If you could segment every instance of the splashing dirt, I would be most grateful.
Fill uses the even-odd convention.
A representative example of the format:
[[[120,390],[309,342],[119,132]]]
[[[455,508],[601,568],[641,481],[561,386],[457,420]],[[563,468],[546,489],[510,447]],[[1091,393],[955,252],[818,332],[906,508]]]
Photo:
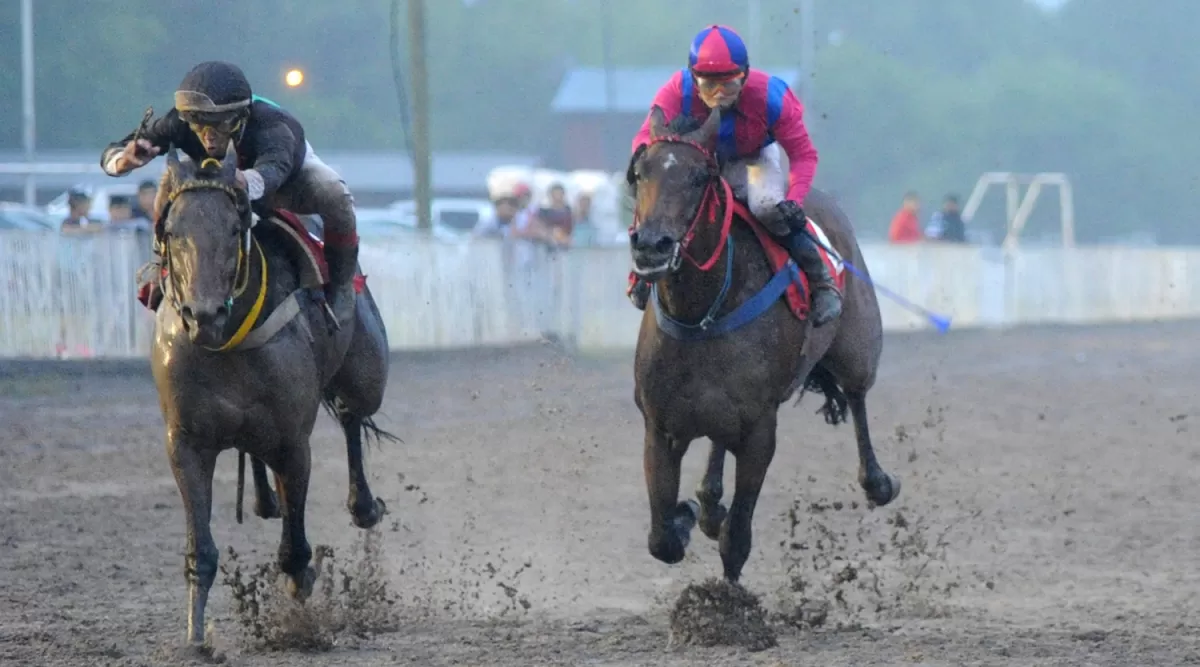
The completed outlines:
[[[321,562],[322,573],[309,599],[303,605],[286,593],[280,582],[282,576],[276,563],[270,562],[251,567],[243,564],[232,546],[222,566],[223,584],[228,587],[235,604],[235,618],[249,647],[270,651],[296,650],[318,652],[330,650],[337,646],[399,629],[398,596],[390,589],[387,575],[381,564],[380,534],[377,529],[361,533],[354,549],[359,558],[347,564],[340,563],[331,546],[317,546],[313,563]]]
[[[790,531],[783,545],[788,584],[779,592],[781,621],[804,629],[833,624],[835,629],[851,629],[888,617],[936,618],[947,615],[946,599],[964,583],[962,573],[947,561],[948,534],[961,522],[978,516],[978,512],[966,513],[956,520],[937,527],[906,509],[865,512],[858,503],[829,502],[823,498],[816,502],[795,501],[787,514]]]
[[[761,605],[759,597],[739,585],[714,577],[697,584],[691,584],[683,590],[670,614],[670,646],[742,646],[754,652],[777,646],[776,634],[767,621],[767,614]]]

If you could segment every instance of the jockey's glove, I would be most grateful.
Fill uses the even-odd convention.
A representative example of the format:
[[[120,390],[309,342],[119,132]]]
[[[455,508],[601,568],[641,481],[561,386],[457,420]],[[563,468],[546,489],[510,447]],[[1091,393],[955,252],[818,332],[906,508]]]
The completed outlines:
[[[793,231],[803,229],[806,224],[806,214],[798,203],[790,199],[786,199],[776,204],[776,209],[783,220],[786,221]]]

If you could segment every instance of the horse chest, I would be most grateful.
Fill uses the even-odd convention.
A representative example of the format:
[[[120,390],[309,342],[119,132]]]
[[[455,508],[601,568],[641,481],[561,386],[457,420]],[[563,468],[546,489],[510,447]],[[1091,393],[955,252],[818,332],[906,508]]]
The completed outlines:
[[[701,369],[695,368],[682,372],[675,365],[675,371],[642,377],[639,382],[643,408],[657,428],[682,438],[711,437],[733,437],[752,416],[762,401],[761,391],[755,385],[718,368]]]

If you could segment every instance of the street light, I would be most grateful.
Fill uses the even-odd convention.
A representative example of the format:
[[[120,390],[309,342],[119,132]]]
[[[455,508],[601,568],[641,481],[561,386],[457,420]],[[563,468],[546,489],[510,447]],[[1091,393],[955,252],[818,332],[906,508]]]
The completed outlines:
[[[294,88],[300,86],[304,80],[304,74],[302,70],[293,68],[286,72],[284,79],[287,86]]]

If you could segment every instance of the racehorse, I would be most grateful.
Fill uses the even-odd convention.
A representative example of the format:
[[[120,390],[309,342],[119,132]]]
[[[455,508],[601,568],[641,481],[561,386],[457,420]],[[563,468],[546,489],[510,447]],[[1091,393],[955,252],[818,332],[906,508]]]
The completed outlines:
[[[346,440],[351,483],[348,505],[355,524],[363,529],[377,525],[386,509],[372,494],[365,476],[362,447],[364,435],[391,437],[376,427],[371,418],[381,405],[388,375],[388,343],[384,325],[362,275],[356,282],[356,325],[338,329],[328,325],[322,303],[305,286],[304,275],[328,276],[316,244],[293,214],[279,210],[255,223],[247,193],[236,185],[237,156],[232,142],[223,160],[181,161],[172,146],[156,208],[155,239],[163,262],[158,277],[164,307],[157,308],[150,362],[166,427],[166,451],[183,500],[187,523],[185,575],[189,588],[187,639],[192,648],[205,645],[205,605],[218,568],[218,551],[210,529],[214,466],[220,452],[233,447],[252,458],[259,516],[282,516],[282,533],[277,561],[295,598],[306,599],[317,576],[305,528],[305,506],[310,474],[310,439],[319,405],[323,405],[340,421]],[[275,472],[277,495],[268,486],[265,465]],[[239,519],[243,469],[239,464]]]
[[[849,219],[828,194],[815,190],[803,202],[813,236],[829,240],[836,255],[822,251],[844,289],[844,307],[839,318],[816,329],[807,323],[807,280],[751,212],[735,195],[714,152],[721,116],[715,109],[702,125],[683,115],[667,126],[659,108],[652,111],[650,145],[631,159],[626,178],[635,201],[630,243],[635,272],[654,286],[642,319],[635,354],[635,402],[644,417],[644,469],[650,504],[649,553],[669,565],[682,561],[694,525],[718,542],[726,580],[737,582],[751,551],[753,513],[776,448],[778,407],[800,388],[825,394],[824,417],[830,425],[845,421],[847,403],[854,422],[859,454],[859,481],[870,503],[884,506],[899,495],[900,481],[882,470],[875,456],[868,429],[866,395],[875,382],[882,346],[882,322],[876,296],[868,283],[842,274],[841,257],[868,274]],[[697,500],[678,502],[681,461],[691,442],[703,436],[712,440],[706,472],[696,490]],[[735,490],[728,510],[721,502],[726,451],[736,458]]]

